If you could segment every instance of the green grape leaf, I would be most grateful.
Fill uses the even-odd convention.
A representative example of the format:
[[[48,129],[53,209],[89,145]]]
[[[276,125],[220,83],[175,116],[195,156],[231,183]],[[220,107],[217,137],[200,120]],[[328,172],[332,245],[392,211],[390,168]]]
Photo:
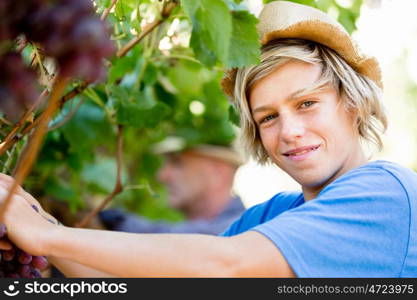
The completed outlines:
[[[182,0],[181,3],[182,6],[188,18],[191,20],[193,19],[196,11],[199,7],[200,4],[199,1],[191,0]]]
[[[143,93],[139,92],[135,93],[133,97],[127,97],[127,91],[120,87],[114,91],[113,96],[115,100],[116,118],[118,123],[136,128],[152,128],[156,126],[170,114],[171,110],[167,104],[157,101],[151,87],[147,87]]]
[[[178,94],[184,99],[184,96],[193,95],[191,96],[197,95],[201,92],[202,82],[203,84],[204,71],[201,65],[194,62],[185,61],[181,61],[174,68],[170,68],[167,72],[167,76],[171,84],[178,90]]]
[[[256,64],[259,63],[260,53],[260,46],[259,37],[256,29],[256,25],[258,21],[256,17],[252,15],[247,11],[233,11],[232,15],[233,25],[233,31],[230,44],[228,60],[226,66],[227,68],[240,67],[252,64]]]
[[[232,31],[232,17],[227,5],[223,0],[203,0],[199,1],[189,0],[184,0],[182,3],[187,15],[190,19],[193,26],[192,35],[190,45],[193,49],[197,58],[202,62],[208,66],[213,66],[216,62],[218,60],[224,63],[227,61],[230,39]]]
[[[124,0],[126,1],[118,1],[116,2],[115,11],[115,15],[119,20],[124,21],[128,20],[132,12],[135,7],[133,3],[130,3],[133,1],[128,1]]]
[[[327,12],[334,4],[334,0],[317,0],[316,3],[315,7],[316,7],[321,10],[325,12]]]
[[[205,35],[204,34],[202,30],[200,30],[199,25],[195,25],[193,28],[192,34],[190,42],[190,45],[193,49],[198,60],[205,64],[206,66],[210,67],[215,65],[217,60],[217,57],[214,51],[206,47],[207,43],[203,40]]]
[[[90,152],[94,147],[108,142],[109,138],[112,138],[112,132],[111,124],[106,119],[105,112],[97,106],[89,103],[84,103],[70,121],[62,127],[62,131],[67,141],[69,142],[71,150],[78,152]]]
[[[73,185],[63,180],[53,177],[49,177],[44,186],[45,194],[54,198],[55,200],[67,203],[71,211],[74,212],[78,209],[83,207],[84,203],[80,196],[79,191],[76,190]]]
[[[116,181],[117,169],[117,165],[115,159],[116,158],[97,157],[94,163],[84,165],[81,175],[82,180],[91,186],[96,192],[108,194],[113,190]],[[122,171],[122,182],[126,182],[126,173]]]
[[[128,125],[137,128],[152,128],[158,125],[162,121],[170,114],[171,110],[167,105],[162,103],[158,103],[150,109],[144,109],[132,103],[123,103],[118,107],[117,114],[117,121],[121,124]]]
[[[352,34],[353,31],[356,30],[356,20],[358,16],[355,13],[348,9],[341,7],[339,7],[339,15],[338,20],[345,28],[348,32],[350,34]]]
[[[132,56],[128,55],[126,56],[116,60],[114,62],[109,70],[108,75],[108,84],[113,84],[117,80],[123,78],[125,74],[130,72],[134,70],[135,65],[137,58],[136,56]]]
[[[150,63],[148,64],[147,64],[144,75],[143,82],[148,85],[152,85],[157,81],[158,69],[154,64]]]

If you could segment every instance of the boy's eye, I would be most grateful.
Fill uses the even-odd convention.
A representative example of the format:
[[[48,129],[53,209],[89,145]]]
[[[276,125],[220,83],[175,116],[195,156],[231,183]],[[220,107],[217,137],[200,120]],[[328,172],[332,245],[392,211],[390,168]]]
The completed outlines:
[[[270,114],[272,115],[268,115],[264,117],[260,120],[260,124],[267,122],[274,119],[277,115],[275,114]]]
[[[311,106],[317,102],[313,101],[309,100],[310,101],[305,101],[299,106],[302,108],[310,107]]]

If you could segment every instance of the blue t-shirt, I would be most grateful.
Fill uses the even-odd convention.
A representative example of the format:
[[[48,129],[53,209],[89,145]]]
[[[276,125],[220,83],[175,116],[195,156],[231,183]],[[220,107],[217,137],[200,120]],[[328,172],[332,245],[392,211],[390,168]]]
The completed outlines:
[[[323,189],[315,199],[305,202],[301,192],[279,193],[270,200],[251,208],[227,230],[222,235],[231,236],[249,230],[255,230],[269,238],[281,252],[298,277],[417,277],[417,173],[393,163],[384,161],[374,161],[345,173]]]

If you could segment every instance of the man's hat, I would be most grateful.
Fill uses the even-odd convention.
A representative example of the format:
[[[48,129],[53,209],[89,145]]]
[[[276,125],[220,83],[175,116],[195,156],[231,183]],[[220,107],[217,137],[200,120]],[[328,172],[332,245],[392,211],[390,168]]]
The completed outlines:
[[[259,16],[259,22],[257,27],[260,38],[261,44],[264,45],[273,40],[287,38],[295,38],[313,41],[326,46],[334,50],[341,57],[356,71],[374,81],[378,86],[382,88],[381,70],[376,59],[363,54],[342,25],[323,12],[312,7],[291,2],[285,1],[274,1],[265,5]],[[225,93],[233,98],[235,81],[237,69],[233,69],[226,72],[225,76],[222,81],[222,86]]]
[[[154,145],[152,150],[156,154],[164,154],[177,153],[189,150],[204,156],[215,158],[229,163],[235,166],[241,166],[244,162],[242,155],[235,149],[231,146],[224,146],[212,144],[188,144],[185,139],[177,136],[168,136],[166,139]]]

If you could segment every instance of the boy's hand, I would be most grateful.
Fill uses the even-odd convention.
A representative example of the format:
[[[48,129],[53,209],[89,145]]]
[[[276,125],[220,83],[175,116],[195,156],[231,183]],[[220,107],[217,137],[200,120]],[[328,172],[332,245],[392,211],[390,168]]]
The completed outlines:
[[[4,207],[4,201],[9,193],[9,190],[15,180],[11,177],[0,173],[0,213],[1,217],[0,222],[6,225],[8,238],[21,249],[33,255],[48,255],[46,247],[48,239],[58,223],[57,220],[45,212],[40,205],[38,201],[25,191],[19,186],[13,196],[7,207]],[[3,241],[0,245],[0,247],[9,247],[7,241]]]

